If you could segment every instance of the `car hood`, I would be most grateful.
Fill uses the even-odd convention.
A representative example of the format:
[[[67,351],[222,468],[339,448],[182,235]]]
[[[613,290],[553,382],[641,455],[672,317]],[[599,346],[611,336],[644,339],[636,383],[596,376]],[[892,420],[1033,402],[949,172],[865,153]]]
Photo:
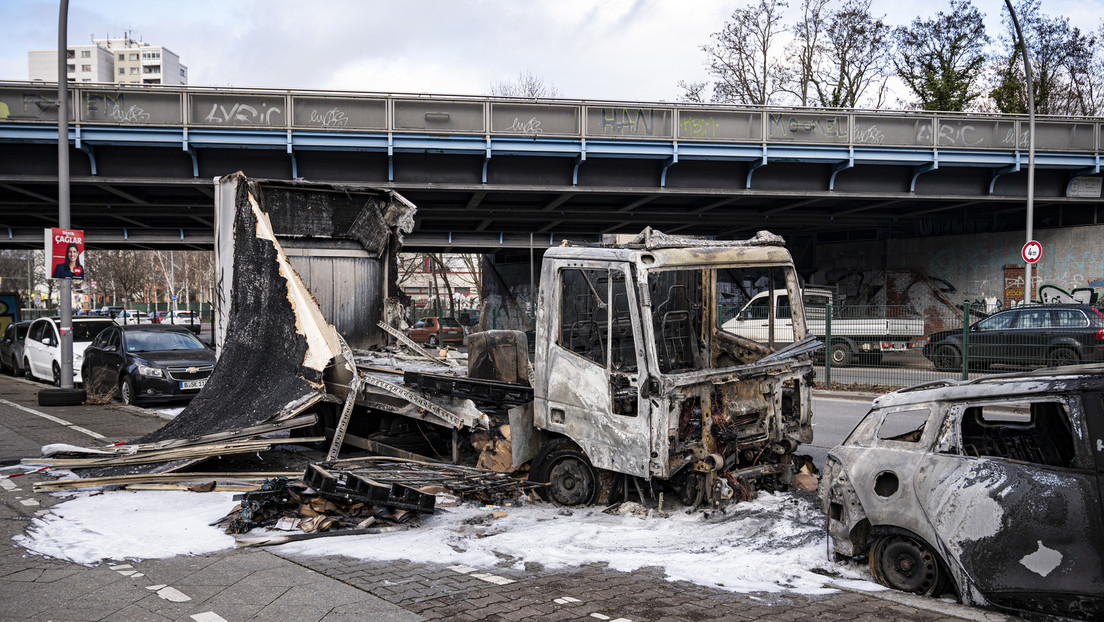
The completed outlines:
[[[177,350],[169,351],[135,352],[130,354],[136,359],[140,359],[152,365],[159,366],[198,366],[213,365],[215,361],[215,355],[213,351],[207,350]]]

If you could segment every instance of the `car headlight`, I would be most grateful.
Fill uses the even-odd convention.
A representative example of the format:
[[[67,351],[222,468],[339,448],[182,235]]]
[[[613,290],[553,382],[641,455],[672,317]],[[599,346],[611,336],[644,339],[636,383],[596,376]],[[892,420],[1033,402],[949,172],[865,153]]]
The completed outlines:
[[[159,368],[142,365],[138,365],[138,370],[139,374],[147,376],[160,377],[164,377],[163,369]]]

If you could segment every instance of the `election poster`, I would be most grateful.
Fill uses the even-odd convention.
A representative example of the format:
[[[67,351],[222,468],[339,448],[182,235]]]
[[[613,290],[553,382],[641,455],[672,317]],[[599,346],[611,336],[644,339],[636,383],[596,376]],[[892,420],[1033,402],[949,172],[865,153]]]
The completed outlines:
[[[46,238],[45,253],[50,259],[51,274],[50,278],[57,279],[83,279],[85,266],[84,232],[79,230],[56,228],[45,229]]]

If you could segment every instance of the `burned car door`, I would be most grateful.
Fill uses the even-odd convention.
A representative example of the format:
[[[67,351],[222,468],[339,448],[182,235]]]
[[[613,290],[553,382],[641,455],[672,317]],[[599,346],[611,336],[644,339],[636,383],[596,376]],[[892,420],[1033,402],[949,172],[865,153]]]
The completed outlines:
[[[639,328],[630,311],[635,305],[632,288],[625,286],[629,280],[623,267],[603,267],[567,268],[559,271],[560,304],[559,325],[555,342],[550,348],[547,368],[549,428],[562,432],[578,443],[595,467],[647,477],[650,440],[647,401],[640,398],[637,348]]]
[[[951,406],[942,428],[938,450],[917,474],[915,484],[917,496],[948,564],[961,569],[963,598],[974,602],[979,594],[996,606],[1052,612],[1100,611],[1104,589],[1104,525],[1097,468],[1086,429],[1080,398],[1054,396],[1025,401],[973,401]]]

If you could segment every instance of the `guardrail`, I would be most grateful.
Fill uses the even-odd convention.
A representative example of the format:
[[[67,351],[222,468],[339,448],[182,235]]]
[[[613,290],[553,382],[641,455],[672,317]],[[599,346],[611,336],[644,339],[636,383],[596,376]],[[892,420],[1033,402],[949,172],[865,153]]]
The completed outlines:
[[[859,110],[747,107],[714,105],[422,95],[135,85],[73,85],[69,88],[71,123],[134,127],[222,128],[320,132],[441,134],[499,137],[677,141],[721,143],[789,144],[873,148],[900,147],[1020,150],[1028,148],[1027,116]],[[47,83],[0,82],[0,123],[57,123],[57,89]],[[1036,148],[1041,151],[1098,152],[1104,149],[1103,121],[1095,118],[1041,117],[1036,121]]]

